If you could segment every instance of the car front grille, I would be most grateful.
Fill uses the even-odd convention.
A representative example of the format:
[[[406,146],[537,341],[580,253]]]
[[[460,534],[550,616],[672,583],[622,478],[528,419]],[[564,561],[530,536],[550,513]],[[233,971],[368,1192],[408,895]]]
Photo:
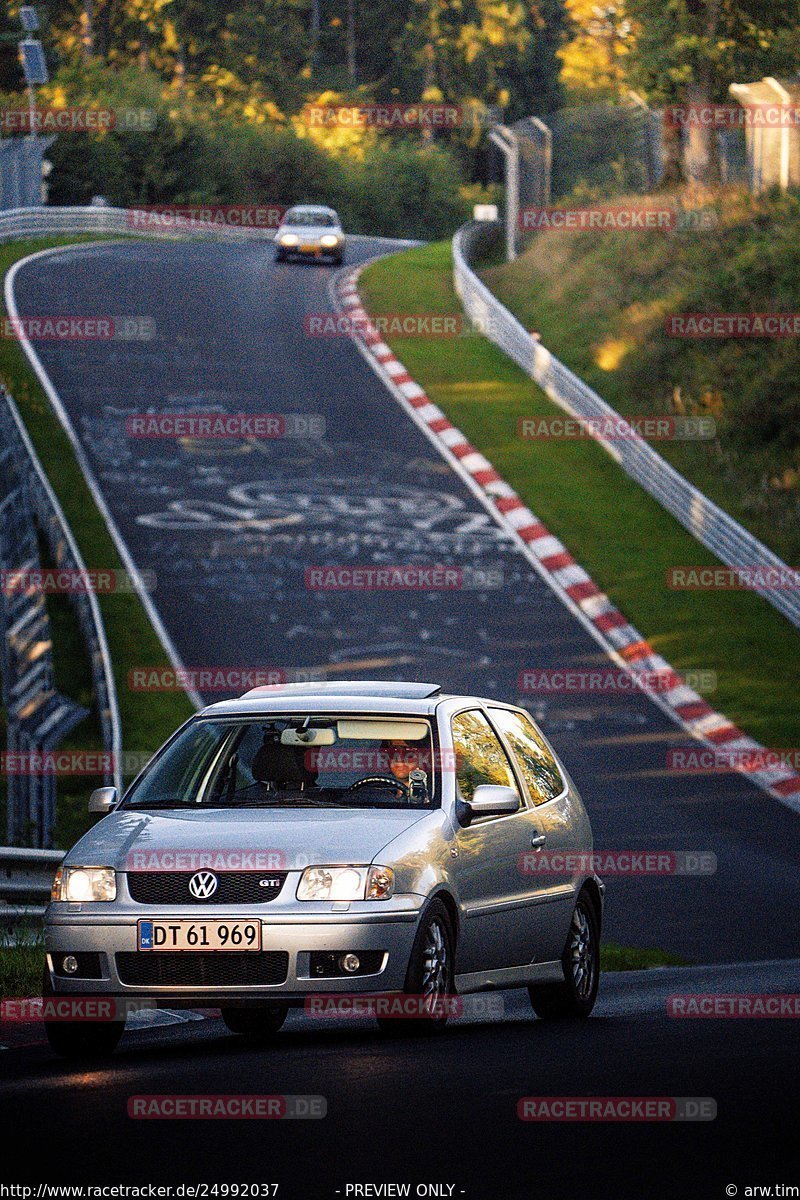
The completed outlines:
[[[256,952],[171,952],[118,952],[115,957],[118,976],[123,984],[139,986],[164,986],[209,987],[275,985],[285,983],[288,973],[289,954],[282,951]]]
[[[221,872],[216,875],[218,882],[217,890],[207,899],[196,899],[189,890],[189,882],[196,872],[129,872],[127,878],[131,898],[137,903],[152,905],[183,904],[216,905],[239,904],[264,904],[276,898],[280,893],[287,876],[287,872]]]

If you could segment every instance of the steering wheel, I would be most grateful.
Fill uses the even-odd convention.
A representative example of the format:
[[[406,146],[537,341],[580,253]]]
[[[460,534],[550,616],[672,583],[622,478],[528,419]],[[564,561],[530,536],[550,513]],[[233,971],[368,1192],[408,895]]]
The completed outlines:
[[[406,800],[411,799],[411,792],[409,787],[403,782],[397,779],[393,776],[385,775],[375,775],[358,780],[348,787],[347,791],[352,792],[356,791],[366,786],[373,786],[390,787],[401,797]]]

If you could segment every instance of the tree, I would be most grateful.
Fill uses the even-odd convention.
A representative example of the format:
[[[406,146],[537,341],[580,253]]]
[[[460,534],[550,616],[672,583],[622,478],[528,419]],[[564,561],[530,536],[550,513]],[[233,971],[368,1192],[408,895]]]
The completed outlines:
[[[596,0],[566,0],[570,37],[559,53],[562,66],[562,84],[579,98],[595,100],[606,98],[613,99],[627,92],[626,61],[631,45],[631,23],[620,3],[611,2],[599,4]]]
[[[718,103],[727,101],[729,84],[796,71],[800,0],[724,0],[626,0],[626,10],[633,23],[635,38],[630,56],[629,79],[651,101],[659,104]],[[716,140],[707,133],[708,157],[712,177],[715,169]]]

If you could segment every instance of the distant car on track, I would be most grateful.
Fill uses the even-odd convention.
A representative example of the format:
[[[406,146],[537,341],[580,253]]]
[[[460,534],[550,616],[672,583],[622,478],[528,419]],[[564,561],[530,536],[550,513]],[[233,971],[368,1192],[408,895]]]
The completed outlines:
[[[286,212],[275,236],[275,259],[279,262],[291,257],[312,258],[319,260],[329,260],[337,265],[342,265],[345,253],[345,237],[338,214],[331,208],[318,205],[294,206]]]
[[[400,1013],[373,1010],[384,1030],[440,1031],[456,994],[527,986],[534,1010],[542,1017],[586,1017],[597,995],[603,886],[591,869],[591,824],[573,783],[527,711],[497,701],[442,694],[439,686],[421,683],[342,682],[261,688],[202,710],[168,741],[120,800],[112,787],[92,793],[89,811],[107,815],[64,857],[45,918],[45,993],[52,996],[134,998],[170,1008],[218,1006],[231,1031],[264,1038],[278,1031],[291,1005],[391,996],[401,1001]],[[51,1046],[64,1054],[112,1051],[125,1021],[46,1021]]]

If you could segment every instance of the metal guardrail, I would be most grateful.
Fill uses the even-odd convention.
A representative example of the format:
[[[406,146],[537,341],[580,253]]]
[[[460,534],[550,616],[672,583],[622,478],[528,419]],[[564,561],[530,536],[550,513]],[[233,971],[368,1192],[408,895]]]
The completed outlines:
[[[235,242],[245,240],[273,240],[272,230],[203,222],[180,214],[163,216],[160,220],[157,213],[150,209],[120,209],[108,207],[42,207],[11,210],[0,213],[0,242],[29,237],[56,236],[86,233],[169,238],[192,238]],[[188,206],[200,213],[204,212],[204,205]],[[215,206],[206,206],[207,212]]]
[[[618,423],[624,419],[592,389],[532,337],[477,276],[470,266],[470,260],[486,236],[496,236],[497,224],[472,222],[458,230],[453,241],[454,287],[470,320],[529,375],[555,403],[575,418],[591,421],[606,420]],[[601,438],[596,438],[629,476],[671,513],[698,541],[731,568],[756,568],[767,572],[790,573],[788,565],[689,482],[631,428],[629,436],[610,445]],[[781,587],[759,586],[754,588],[794,625],[800,627],[800,590]]]
[[[59,569],[86,576],[86,566],[65,516],[27,432],[13,397],[0,384],[0,427],[24,477],[25,492],[30,506],[30,511],[47,542],[53,563]],[[78,589],[69,596],[87,650],[92,673],[94,695],[100,723],[103,746],[109,753],[111,769],[105,773],[105,781],[121,788],[122,736],[115,681],[101,613],[97,597],[91,589]],[[47,846],[54,817],[55,794],[43,797],[47,811],[37,815],[36,823]],[[12,831],[22,827],[32,814],[12,813],[12,794],[9,786],[9,836],[14,837]],[[9,710],[7,717],[11,736],[14,714]]]
[[[41,850],[10,847],[0,847],[0,929],[40,922],[49,901],[53,877],[66,852],[55,850]]]
[[[0,213],[0,243],[32,237],[84,234],[137,236],[146,238],[191,239],[232,242],[273,240],[272,230],[204,223],[198,214],[204,213],[201,205],[191,209],[192,215],[155,213],[152,209],[117,209],[108,207],[22,208]],[[85,573],[86,567],[62,510],[33,447],[13,398],[0,386],[5,441],[12,443],[13,454],[23,472],[25,488],[37,521],[48,542],[53,560],[59,568]],[[99,605],[95,594],[88,590],[72,597],[79,625],[89,654],[104,749],[109,752],[111,767],[105,779],[120,788],[122,783],[122,736],[114,677]],[[21,806],[37,809],[36,822],[41,841],[47,846],[54,816],[55,794],[52,787],[43,794],[29,797]],[[16,737],[13,728],[13,713],[9,712],[9,747],[34,749],[29,737]],[[15,830],[31,823],[31,812],[13,814],[9,787],[9,819]]]

